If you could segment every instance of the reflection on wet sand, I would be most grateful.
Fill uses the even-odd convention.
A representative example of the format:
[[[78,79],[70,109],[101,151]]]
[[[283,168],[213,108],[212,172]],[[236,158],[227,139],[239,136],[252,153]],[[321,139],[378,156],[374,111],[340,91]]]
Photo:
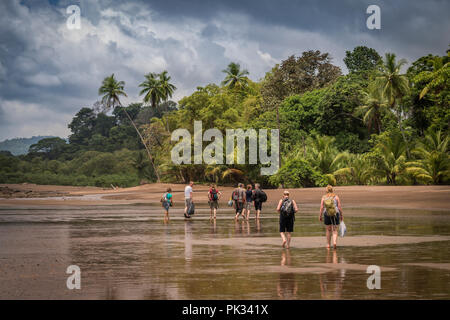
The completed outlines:
[[[295,277],[295,273],[279,272],[279,279],[277,285],[277,294],[279,298],[284,299],[292,299],[296,298],[298,290],[298,285]],[[287,267],[291,266],[291,254],[290,250],[282,250],[281,259],[281,266],[285,266]]]
[[[185,254],[185,260],[189,262],[190,261],[192,260],[192,223],[194,223],[190,220],[185,220],[184,225],[184,230],[185,234],[184,238]]]
[[[318,299],[403,299],[407,298],[432,299],[449,299],[450,263],[448,252],[450,241],[450,219],[442,219],[443,214],[423,214],[421,219],[380,218],[379,216],[347,217],[350,233],[340,241],[338,251],[324,249],[323,226],[318,224],[316,216],[301,216],[293,238],[293,247],[287,251],[280,248],[277,215],[235,223],[231,216],[219,215],[217,220],[209,221],[209,211],[199,211],[192,220],[184,220],[182,209],[175,209],[168,223],[164,223],[160,208],[119,207],[91,209],[31,210],[3,210],[0,214],[0,298],[44,299],[48,298],[65,299],[142,299]],[[75,292],[65,289],[66,269],[69,264],[79,265],[82,271],[82,290]],[[367,290],[367,265],[379,265],[383,274],[382,290]]]
[[[345,277],[346,268],[342,268],[337,272],[330,272],[324,273],[319,275],[321,294],[322,299],[342,299],[342,293],[343,285]],[[328,264],[338,264],[338,257],[337,250],[327,249],[326,262]]]

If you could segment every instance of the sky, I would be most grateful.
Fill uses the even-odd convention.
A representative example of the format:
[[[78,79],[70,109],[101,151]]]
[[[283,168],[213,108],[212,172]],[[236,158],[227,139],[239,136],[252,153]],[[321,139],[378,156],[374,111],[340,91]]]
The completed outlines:
[[[103,79],[113,73],[117,79],[124,81],[128,98],[123,98],[123,104],[142,101],[138,85],[143,81],[145,73],[168,71],[177,89],[172,99],[176,101],[191,93],[199,86],[222,81],[224,77],[223,69],[231,62],[236,62],[249,71],[251,80],[259,80],[275,65],[291,55],[299,56],[308,49],[331,53],[333,63],[347,72],[343,60],[346,51],[362,44],[375,49],[382,55],[389,51],[411,63],[427,54],[444,55],[450,43],[450,1],[444,0],[358,0],[329,0],[232,0],[228,1],[194,0],[119,1],[105,0],[59,0],[39,1],[1,0],[0,8],[0,140],[37,135],[52,135],[66,138],[70,133],[67,125],[82,107],[91,107],[99,100],[98,89]],[[367,7],[372,4],[379,5],[381,12],[381,30],[371,30],[366,27]],[[70,15],[65,11],[70,4],[80,7],[81,29],[68,29],[66,22]]]

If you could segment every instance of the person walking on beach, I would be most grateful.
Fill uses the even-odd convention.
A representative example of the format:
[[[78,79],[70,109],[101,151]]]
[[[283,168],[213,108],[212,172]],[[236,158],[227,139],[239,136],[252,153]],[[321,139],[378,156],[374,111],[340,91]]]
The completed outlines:
[[[282,240],[282,248],[289,248],[291,240],[291,234],[293,231],[295,217],[295,213],[299,210],[295,201],[295,200],[289,198],[289,191],[285,190],[283,194],[283,198],[279,202],[276,210],[280,213],[279,222],[280,227],[279,230]]]
[[[267,200],[267,196],[264,191],[260,188],[260,184],[256,183],[255,185],[255,189],[253,193],[253,198],[256,214],[255,218],[258,219],[259,219],[261,213],[262,207],[262,203],[266,201]]]
[[[166,193],[164,193],[161,199],[162,205],[165,210],[165,214],[164,221],[169,221],[169,208],[173,205],[173,201],[172,190],[170,187],[166,189]]]
[[[248,184],[250,185],[247,185],[247,189],[245,192],[246,201],[245,204],[243,211],[243,217],[247,220],[249,219],[251,207],[253,200],[253,194],[252,185]]]
[[[190,207],[193,203],[193,188],[194,182],[192,181],[190,181],[188,186],[185,187],[185,206],[184,215],[186,218],[190,218],[189,212],[188,211]]]
[[[246,201],[245,196],[245,191],[243,183],[239,183],[237,188],[233,190],[232,195],[231,197],[234,202],[234,207],[236,211],[235,219],[236,221],[239,219],[239,215],[241,215]]]
[[[327,248],[331,248],[331,237],[333,240],[333,248],[336,249],[337,245],[338,231],[338,227],[341,221],[343,221],[343,214],[339,197],[333,193],[333,188],[330,184],[326,188],[326,194],[322,197],[319,216],[319,220],[324,222],[326,229]]]
[[[220,199],[221,193],[214,184],[211,184],[210,189],[208,193],[208,202],[211,210],[210,215],[210,220],[214,219],[213,218],[213,216],[215,220],[218,207],[218,200]]]

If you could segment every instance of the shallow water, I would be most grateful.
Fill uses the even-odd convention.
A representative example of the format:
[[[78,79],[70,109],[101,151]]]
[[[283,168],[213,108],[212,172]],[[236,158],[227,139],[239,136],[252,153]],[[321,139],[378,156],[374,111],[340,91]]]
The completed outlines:
[[[12,209],[0,209],[0,298],[125,299],[411,299],[450,299],[450,212],[370,209],[347,209],[345,220],[348,232],[345,238],[339,239],[337,251],[325,249],[324,227],[319,223],[315,212],[306,210],[297,216],[291,249],[282,249],[278,229],[278,214],[265,212],[259,222],[254,220],[234,222],[232,210],[220,209],[216,222],[210,222],[208,209],[200,208],[191,220],[183,219],[181,208],[172,209],[170,222],[164,223],[161,209],[153,206],[91,206],[84,208]],[[68,265],[78,265],[81,270],[81,290],[69,290],[66,285]],[[369,264],[381,266],[381,289],[368,290],[367,284]]]

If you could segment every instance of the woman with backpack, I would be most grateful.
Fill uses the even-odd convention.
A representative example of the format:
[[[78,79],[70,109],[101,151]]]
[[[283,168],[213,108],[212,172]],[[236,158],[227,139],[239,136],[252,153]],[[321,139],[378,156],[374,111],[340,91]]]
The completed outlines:
[[[212,218],[216,219],[216,215],[218,207],[218,201],[222,192],[218,191],[216,185],[212,184],[210,187],[208,194],[208,202],[211,210],[210,215],[210,220],[214,219]]]
[[[282,248],[289,248],[291,240],[291,234],[293,230],[295,218],[295,213],[299,210],[295,200],[289,198],[289,191],[285,190],[283,194],[283,198],[278,202],[277,210],[280,214],[279,222],[280,226],[279,230],[282,240]]]
[[[324,221],[326,228],[327,248],[329,249],[331,246],[331,234],[333,239],[333,247],[335,250],[337,246],[338,228],[341,221],[343,221],[343,215],[342,211],[341,204],[339,197],[333,193],[333,188],[330,184],[326,188],[326,194],[322,197],[321,202],[319,217],[319,221]]]
[[[169,209],[172,205],[173,206],[172,190],[171,188],[167,188],[166,191],[166,193],[164,193],[161,199],[162,206],[165,210],[165,214],[164,221],[168,221],[169,219]]]

